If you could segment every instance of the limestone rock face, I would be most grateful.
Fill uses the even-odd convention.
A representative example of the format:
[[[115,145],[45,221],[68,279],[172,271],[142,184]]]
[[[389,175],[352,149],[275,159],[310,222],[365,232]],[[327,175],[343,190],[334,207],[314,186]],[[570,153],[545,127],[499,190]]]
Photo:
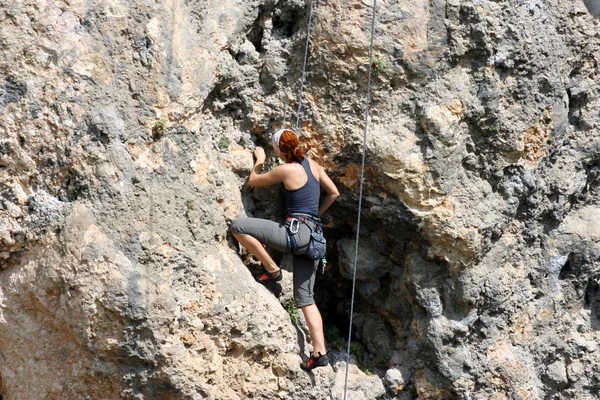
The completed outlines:
[[[134,399],[341,398],[346,365],[333,349],[336,339],[329,333],[333,365],[308,374],[300,370],[301,355],[311,349],[289,303],[289,281],[280,300],[253,279],[255,264],[241,254],[228,232],[230,221],[243,215],[278,219],[281,209],[276,188],[251,189],[246,185],[255,145],[265,145],[276,128],[294,125],[308,17],[308,2],[297,0],[56,0],[19,0],[0,3],[0,399]],[[371,106],[360,235],[353,337],[358,365],[350,363],[349,398],[491,399],[520,398],[596,398],[600,384],[600,112],[600,10],[592,0],[420,0],[378,2]],[[301,141],[337,184],[342,196],[325,216],[330,266],[317,282],[317,300],[328,326],[348,322],[354,253],[372,7],[370,1],[315,0],[311,44],[300,124]]]

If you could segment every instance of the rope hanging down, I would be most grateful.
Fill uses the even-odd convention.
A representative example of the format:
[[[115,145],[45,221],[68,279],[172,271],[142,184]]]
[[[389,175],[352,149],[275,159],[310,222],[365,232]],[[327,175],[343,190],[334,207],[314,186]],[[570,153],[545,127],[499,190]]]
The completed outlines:
[[[301,109],[302,107],[303,91],[308,55],[310,40],[310,34],[312,21],[313,7],[313,0],[310,0],[309,9],[308,23],[306,40],[305,47],[304,61],[302,70],[299,94],[298,106],[295,126],[294,130],[298,135],[299,122]]]
[[[362,205],[364,173],[366,154],[366,144],[368,129],[370,100],[371,96],[371,84],[373,60],[374,38],[375,29],[377,0],[373,0],[373,13],[372,17],[369,59],[368,78],[367,92],[365,110],[365,124],[363,136],[363,147],[361,168],[358,211],[356,236],[354,258],[352,292],[347,352],[346,357],[346,365],[344,391],[344,395],[343,399],[346,400],[347,396],[350,351],[354,309],[356,278],[356,273],[360,227]],[[307,32],[304,59],[301,78],[297,113],[296,117],[295,132],[298,133],[299,122],[303,96],[303,91],[310,41],[310,34],[312,22],[313,6],[313,0],[310,0]]]
[[[373,61],[374,35],[375,31],[376,13],[377,0],[373,0],[373,11],[371,29],[370,52],[368,75],[368,81],[366,102],[365,111],[365,124],[363,138],[363,148],[361,169],[358,211],[356,237],[354,257],[352,292],[349,328],[346,361],[345,381],[344,388],[344,395],[343,399],[346,400],[347,392],[349,368],[349,364],[351,341],[353,318],[354,301],[355,297],[356,275],[358,251],[360,227],[363,189],[364,172],[365,166],[367,137],[369,117],[369,109],[371,94],[371,80]]]

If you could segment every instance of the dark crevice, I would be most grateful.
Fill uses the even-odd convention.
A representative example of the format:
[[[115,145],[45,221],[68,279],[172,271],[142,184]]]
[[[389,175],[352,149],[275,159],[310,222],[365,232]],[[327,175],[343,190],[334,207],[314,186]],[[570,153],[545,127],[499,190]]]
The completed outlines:
[[[135,51],[136,51],[140,61],[143,66],[150,68],[152,64],[155,55],[154,53],[152,40],[148,36],[144,35],[139,35],[135,37],[134,36],[132,46]]]
[[[0,143],[0,156],[9,156],[13,153],[14,149],[12,147],[11,143],[7,141],[3,141],[1,142]]]
[[[277,15],[273,17],[273,33],[281,37],[286,38],[290,38],[300,29],[298,21],[298,11],[293,11],[288,14],[285,19]]]
[[[258,16],[253,24],[251,29],[247,36],[247,38],[254,46],[257,52],[261,54],[262,48],[262,41],[264,33],[264,29],[261,23],[263,12],[262,5],[259,9]]]
[[[568,100],[568,120],[570,125],[577,127],[579,124],[579,118],[578,113],[581,107],[580,101],[579,103],[573,98],[571,89],[567,89],[566,93]]]
[[[342,338],[347,339],[348,335],[349,321],[348,317],[343,310],[346,304],[340,298],[350,299],[351,295],[351,286],[348,281],[341,276],[337,260],[338,256],[336,243],[338,238],[335,238],[331,232],[326,232],[328,243],[329,243],[327,256],[328,264],[324,274],[320,270],[318,273],[318,278],[315,283],[315,299],[324,316],[325,326],[328,342],[333,344],[336,338],[333,337],[336,331]]]
[[[584,299],[585,308],[591,311],[590,317],[591,329],[595,331],[600,331],[600,296],[599,298],[600,290],[600,275],[589,279],[585,290]]]
[[[9,76],[3,83],[0,87],[0,105],[5,105],[14,102],[18,102],[22,97],[26,96],[27,92],[27,84],[23,82],[20,82]]]
[[[319,270],[315,288],[315,300],[323,315],[325,326],[325,335],[329,350],[343,354],[347,349],[349,322],[350,300],[352,296],[352,281],[344,277],[340,271],[340,255],[338,249],[338,240],[354,236],[354,228],[347,220],[349,215],[354,215],[354,211],[335,206],[327,218],[337,223],[328,225],[326,232],[328,242],[327,267],[323,275]],[[360,368],[369,370],[381,376],[387,371],[393,349],[379,348],[375,349],[368,346],[369,335],[364,331],[365,327],[355,318],[352,333],[351,355],[356,358]],[[389,321],[390,308],[376,306],[378,304],[385,304],[387,299],[403,295],[399,293],[391,294],[394,289],[390,288],[390,284],[393,280],[388,272],[374,283],[379,287],[365,299],[358,286],[355,295],[355,315],[378,315],[385,321]],[[406,242],[401,240],[392,241],[383,234],[380,239],[372,239],[376,233],[366,233],[371,229],[375,232],[385,231],[380,225],[383,221],[374,222],[370,219],[360,231],[366,232],[361,237],[377,241],[380,248],[387,248],[389,256],[395,255],[394,262],[397,267],[405,262]],[[408,226],[392,226],[386,227],[391,231],[408,235],[413,229]],[[406,298],[399,307],[408,310],[412,309]],[[410,336],[409,328],[406,327],[405,335]],[[397,305],[392,312],[397,312]],[[366,282],[358,282],[359,286]]]
[[[59,196],[62,201],[68,202],[72,202],[89,192],[89,187],[84,176],[76,170],[72,169],[68,173],[64,187],[60,190]]]
[[[586,287],[584,298],[584,302],[587,307],[591,307],[594,306],[594,300],[596,300],[599,290],[599,283],[592,279],[590,279]]]
[[[592,154],[593,154],[590,160],[584,167],[586,171],[587,178],[585,187],[580,196],[580,200],[584,201],[591,196],[594,197],[600,193],[600,155],[597,151],[600,149],[591,149]]]
[[[567,278],[572,275],[571,262],[569,258],[570,258],[570,254],[569,256],[563,267],[561,269],[559,275],[559,279],[561,279],[562,280]]]
[[[88,133],[92,140],[96,141],[105,145],[109,143],[111,138],[105,126],[101,123],[97,123],[89,116],[87,120],[87,125]]]

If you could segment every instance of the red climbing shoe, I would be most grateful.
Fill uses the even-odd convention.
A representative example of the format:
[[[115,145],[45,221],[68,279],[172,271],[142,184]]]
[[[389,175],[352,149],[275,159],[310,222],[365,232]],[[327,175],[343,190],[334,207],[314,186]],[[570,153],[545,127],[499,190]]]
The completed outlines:
[[[270,280],[277,281],[281,281],[282,279],[282,270],[280,267],[280,269],[274,272],[270,272],[266,270],[265,271],[265,272],[257,277],[257,281],[262,283],[263,282],[272,281]]]
[[[329,361],[326,353],[324,355],[319,352],[319,356],[318,357],[313,354],[306,363],[301,363],[301,368],[306,371],[310,371],[314,369],[315,368],[329,365]]]

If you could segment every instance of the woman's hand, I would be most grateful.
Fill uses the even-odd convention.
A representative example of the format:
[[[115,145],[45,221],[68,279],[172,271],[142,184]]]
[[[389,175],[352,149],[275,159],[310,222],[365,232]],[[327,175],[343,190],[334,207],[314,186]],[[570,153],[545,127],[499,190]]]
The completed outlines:
[[[266,158],[266,154],[263,148],[259,146],[257,146],[254,151],[254,156],[256,157],[256,161],[259,162],[264,162]]]

